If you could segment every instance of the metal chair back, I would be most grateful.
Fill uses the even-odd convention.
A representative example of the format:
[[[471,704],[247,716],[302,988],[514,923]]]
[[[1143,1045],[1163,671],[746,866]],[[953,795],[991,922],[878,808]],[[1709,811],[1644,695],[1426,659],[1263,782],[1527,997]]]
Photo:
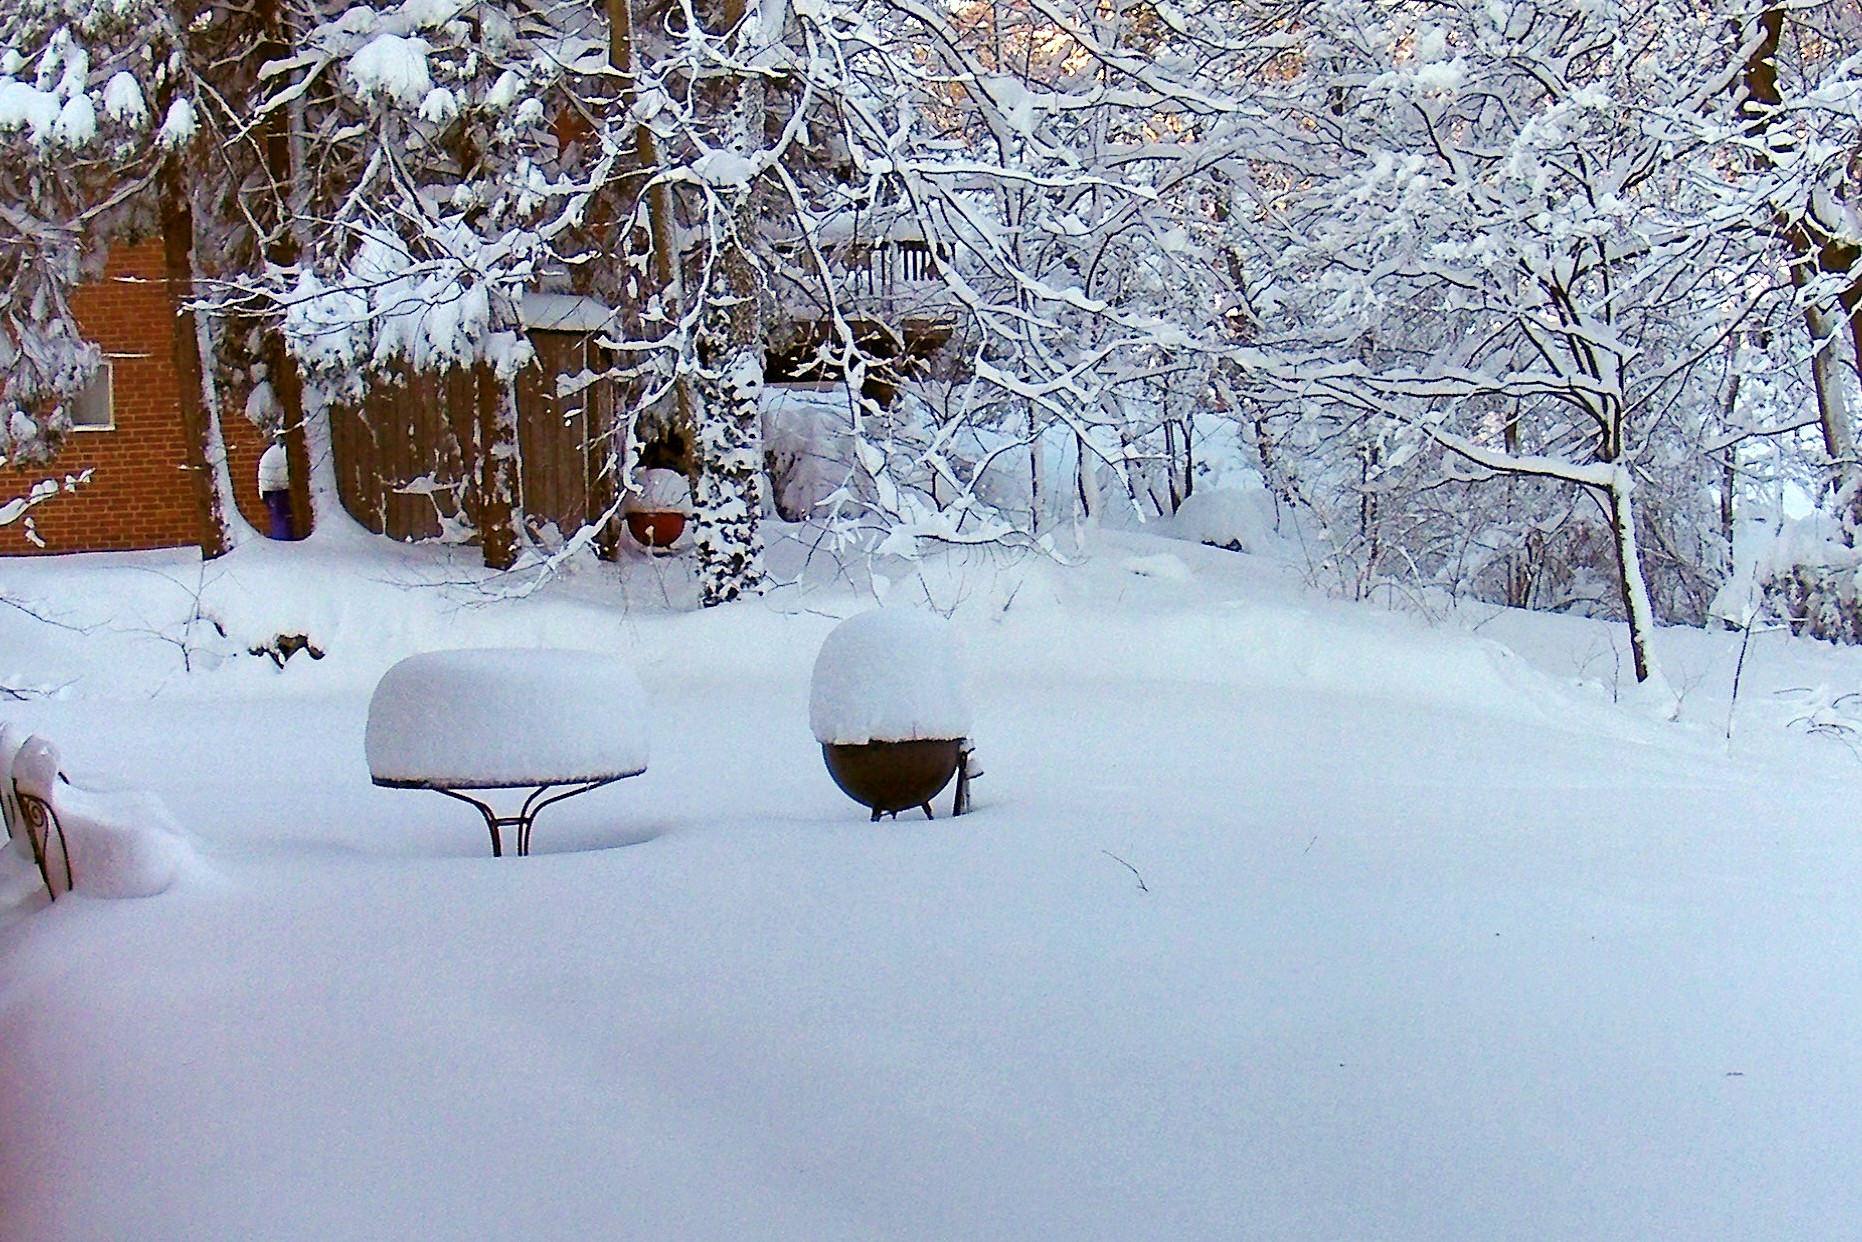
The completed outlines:
[[[52,900],[73,887],[74,877],[67,839],[55,808],[55,795],[59,777],[59,759],[55,746],[43,737],[31,736],[20,746],[12,761],[11,784],[19,817],[32,847],[34,858]]]

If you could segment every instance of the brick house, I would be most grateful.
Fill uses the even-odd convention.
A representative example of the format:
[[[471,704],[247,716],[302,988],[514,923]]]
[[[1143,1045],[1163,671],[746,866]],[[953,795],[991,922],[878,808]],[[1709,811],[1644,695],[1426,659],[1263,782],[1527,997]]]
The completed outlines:
[[[85,336],[102,347],[107,365],[79,403],[72,431],[52,463],[0,470],[0,504],[41,480],[92,471],[89,482],[32,509],[34,544],[23,521],[0,527],[0,556],[181,547],[197,543],[199,529],[186,452],[173,355],[174,300],[167,289],[161,243],[157,240],[112,248],[102,280],[73,293],[72,309]],[[517,387],[522,499],[532,522],[553,521],[564,534],[606,508],[616,493],[606,464],[618,393],[601,381],[576,396],[558,397],[554,377],[605,369],[609,359],[596,343],[607,313],[589,298],[532,294],[523,312],[537,361],[520,374]],[[453,373],[373,386],[361,406],[331,412],[339,497],[344,507],[363,527],[401,540],[437,534],[450,491],[467,473],[447,412],[474,408],[469,375]],[[920,239],[866,244],[849,258],[850,287],[862,295],[854,327],[879,360],[868,376],[868,395],[889,403],[900,377],[951,336],[948,310],[931,303],[930,247]],[[828,331],[822,309],[803,300],[784,308],[784,331],[770,343],[767,379],[772,384],[818,381],[826,378],[815,356]],[[232,413],[220,419],[234,492],[245,521],[264,532],[269,520],[256,491],[257,463],[267,441],[245,417]],[[237,409],[242,394],[230,392],[226,408]]]
[[[0,469],[0,502],[24,493],[42,479],[92,472],[89,482],[33,508],[30,515],[41,546],[28,539],[24,521],[0,527],[0,556],[165,548],[193,545],[199,538],[198,516],[186,469],[187,458],[173,355],[174,300],[167,289],[161,243],[152,241],[112,248],[102,280],[74,292],[71,307],[84,335],[102,347],[107,365],[78,403],[73,428],[52,463]],[[360,409],[338,411],[334,418],[340,495],[346,508],[367,528],[404,540],[437,533],[434,506],[425,495],[400,495],[396,488],[424,475],[450,481],[460,473],[442,413],[449,401],[469,409],[472,402],[452,392],[466,377],[455,375],[379,387]],[[584,409],[598,402],[558,399],[534,366],[520,378],[519,395],[525,464],[524,488],[534,509],[574,527],[601,486],[584,462],[593,432]],[[241,514],[256,530],[267,530],[268,517],[256,491],[257,463],[268,441],[245,417],[231,414],[220,420],[232,483]],[[590,324],[533,325],[531,336],[540,360],[573,372],[589,365]]]
[[[23,521],[0,527],[0,555],[162,548],[194,544],[199,537],[195,504],[185,469],[186,458],[172,348],[175,305],[166,287],[160,241],[113,248],[102,281],[75,292],[71,305],[85,335],[103,348],[107,366],[80,403],[77,424],[56,458],[47,465],[0,469],[0,500],[23,493],[38,480],[92,471],[91,480],[75,492],[55,497],[30,512],[43,548],[27,540]],[[225,419],[223,427],[238,503],[247,520],[263,530],[266,517],[253,486],[264,442],[259,432],[242,417]]]

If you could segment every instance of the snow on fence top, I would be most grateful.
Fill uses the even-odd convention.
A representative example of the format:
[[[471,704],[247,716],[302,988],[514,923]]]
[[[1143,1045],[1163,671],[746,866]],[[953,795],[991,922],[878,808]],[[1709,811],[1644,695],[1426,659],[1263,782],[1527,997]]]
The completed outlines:
[[[632,669],[619,657],[593,652],[527,649],[470,649],[429,652],[409,657],[391,667],[378,684],[370,704],[364,745],[371,773],[378,784],[467,788],[489,788],[578,782],[638,774],[648,765],[645,693]]]
[[[825,639],[813,670],[809,719],[816,739],[825,744],[862,744],[872,741],[900,741],[962,738],[970,732],[971,716],[954,638],[946,621],[933,614],[900,608],[883,608],[859,614],[840,623]]]
[[[683,475],[676,470],[661,468],[643,470],[638,491],[628,496],[624,507],[627,512],[677,513],[690,516],[693,510],[689,484]]]

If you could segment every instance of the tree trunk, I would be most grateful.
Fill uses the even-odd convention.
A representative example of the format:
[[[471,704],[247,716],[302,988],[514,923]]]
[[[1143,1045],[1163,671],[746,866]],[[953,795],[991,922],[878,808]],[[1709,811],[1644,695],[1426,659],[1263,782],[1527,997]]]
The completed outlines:
[[[1726,448],[1722,468],[1722,479],[1719,512],[1721,532],[1725,548],[1725,562],[1722,568],[1730,574],[1733,563],[1733,545],[1737,513],[1737,489],[1739,477],[1737,463],[1740,447],[1736,444]],[[1723,427],[1731,429],[1737,414],[1741,381],[1738,369],[1739,341],[1737,335],[1729,340],[1729,376],[1723,402],[1721,422]]]
[[[1825,450],[1830,462],[1829,488],[1836,510],[1852,540],[1857,522],[1853,511],[1862,477],[1858,470],[1856,438],[1844,388],[1842,357],[1844,342],[1824,308],[1806,303],[1803,314],[1813,343],[1811,370]]]
[[[207,459],[220,513],[231,545],[236,546],[258,536],[257,530],[248,523],[238,505],[237,487],[232,477],[224,433],[223,411],[224,403],[212,378],[214,373],[207,369],[207,361],[216,357],[216,343],[210,331],[211,325],[204,317],[195,316],[197,352],[203,360],[203,399],[206,412]]]
[[[664,313],[676,322],[683,319],[685,300],[682,274],[674,249],[674,222],[670,188],[663,182],[651,182],[646,192],[649,238]],[[640,59],[636,45],[632,0],[605,0],[609,26],[609,64],[624,76],[617,104],[622,113],[632,112]],[[690,380],[682,369],[673,376],[674,426],[687,449],[682,467],[689,477],[694,471],[693,449],[696,418]],[[650,179],[656,177],[662,166],[657,136],[646,122],[635,125],[635,153],[640,173]]]
[[[281,331],[275,325],[264,330],[264,342],[268,376],[275,396],[283,412],[282,426],[287,462],[292,534],[294,538],[303,539],[315,527],[315,509],[312,501],[311,476],[312,467],[302,381],[295,359],[285,344]]]
[[[698,338],[697,481],[695,492],[695,543],[702,605],[708,607],[761,592],[765,579],[762,536],[763,484],[761,397],[765,367],[764,321],[759,273],[747,245],[756,227],[751,181],[717,187],[722,209],[713,222],[716,272],[706,291]],[[762,77],[749,73],[728,79],[718,90],[719,113],[725,118],[721,146],[748,160],[763,149],[765,98]],[[742,0],[731,0],[724,14],[725,31],[740,39],[744,28]],[[780,32],[758,32],[762,38],[774,38]]]
[[[283,412],[282,427],[287,460],[292,534],[301,539],[314,529],[315,519],[311,485],[311,466],[301,375],[283,337],[281,326],[275,319],[263,325],[263,353],[272,390]],[[296,176],[292,157],[289,109],[275,108],[267,115],[261,132],[269,191],[261,206],[260,221],[268,231],[264,252],[268,263],[283,269],[297,264],[301,249],[292,229],[290,203]],[[259,0],[258,12],[266,37],[257,52],[261,62],[285,59],[292,45],[278,0]]]
[[[171,328],[171,346],[178,390],[178,403],[183,429],[187,470],[197,513],[198,542],[204,559],[214,559],[228,552],[231,544],[210,458],[210,446],[214,437],[203,389],[203,367],[195,315],[189,305],[193,298],[193,214],[179,153],[166,157],[157,176],[167,290],[176,312]]]
[[[1042,430],[1036,406],[1030,400],[1027,404],[1026,422],[1029,445],[1030,531],[1038,536],[1044,529],[1044,496],[1043,479],[1046,469]]]
[[[1856,459],[1857,435],[1843,390],[1842,361],[1846,346],[1855,349],[1854,363],[1862,367],[1862,281],[1853,279],[1862,251],[1836,236],[1826,222],[1818,219],[1814,203],[1806,202],[1790,210],[1779,210],[1774,223],[1789,252],[1789,266],[1794,284],[1801,292],[1816,273],[1850,278],[1833,306],[1806,299],[1803,313],[1813,344],[1812,375],[1826,450],[1831,460],[1829,489],[1849,543],[1853,544],[1862,521],[1862,466]],[[1749,137],[1769,137],[1774,113],[1782,104],[1776,61],[1787,11],[1783,6],[1770,6],[1758,13],[1746,38],[1751,45],[1739,82],[1738,109]],[[1848,334],[1838,332],[1838,320],[1847,321]]]
[[[503,380],[494,365],[483,361],[473,368],[475,411],[475,470],[477,495],[474,516],[479,534],[483,563],[490,568],[506,571],[516,563],[519,543],[516,528],[519,463],[513,386]]]
[[[1619,566],[1619,586],[1629,626],[1632,655],[1637,682],[1647,682],[1654,669],[1651,645],[1655,624],[1646,581],[1640,563],[1633,504],[1633,478],[1627,468],[1618,465],[1606,493]]]

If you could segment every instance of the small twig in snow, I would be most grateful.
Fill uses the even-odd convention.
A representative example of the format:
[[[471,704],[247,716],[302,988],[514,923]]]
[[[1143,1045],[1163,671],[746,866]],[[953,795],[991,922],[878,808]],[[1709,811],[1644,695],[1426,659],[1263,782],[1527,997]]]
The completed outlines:
[[[88,635],[100,628],[96,624],[80,625],[61,620],[39,611],[31,605],[4,595],[0,595],[0,605],[12,608],[20,612],[32,620],[75,633]]]
[[[1734,728],[1734,715],[1752,630],[1755,615],[1749,617],[1744,627],[1730,695],[1725,732],[1725,736],[1730,754]]]
[[[1117,855],[1102,849],[1102,853],[1119,863],[1132,873],[1137,881],[1138,890],[1148,893],[1148,888],[1140,872],[1131,864]]]

